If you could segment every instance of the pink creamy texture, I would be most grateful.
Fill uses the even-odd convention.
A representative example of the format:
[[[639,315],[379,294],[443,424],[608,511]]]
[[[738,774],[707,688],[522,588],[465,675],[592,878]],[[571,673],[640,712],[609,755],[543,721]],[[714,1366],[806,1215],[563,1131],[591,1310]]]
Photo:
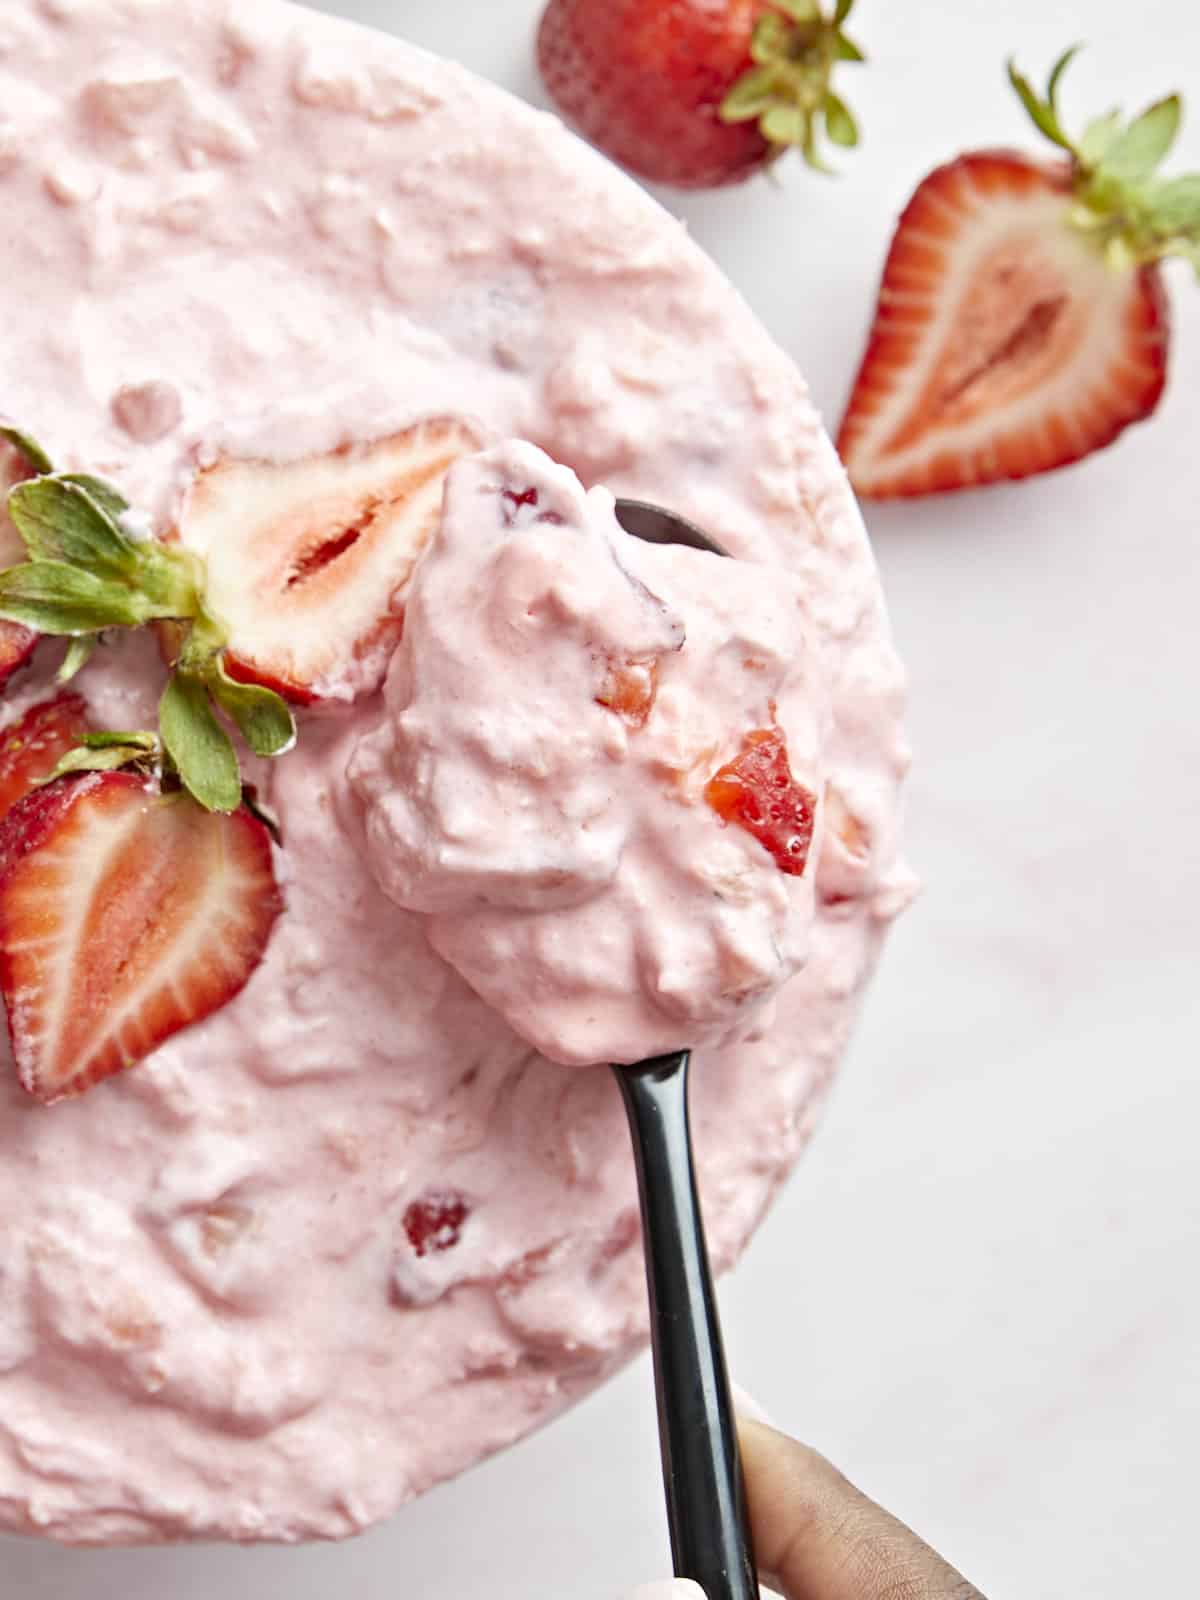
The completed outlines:
[[[63,466],[110,475],[163,533],[197,465],[224,453],[281,458],[384,437],[423,417],[467,412],[491,437],[532,439],[591,484],[679,507],[735,553],[799,580],[803,632],[823,659],[831,710],[822,756],[827,783],[809,958],[769,1016],[755,1011],[697,1066],[694,1115],[710,1239],[719,1269],[734,1262],[798,1153],[843,1046],[887,921],[911,892],[895,843],[904,687],[858,513],[796,370],[677,224],[547,117],[404,45],[265,0],[6,0],[0,37],[1,411],[39,438]],[[423,921],[384,896],[360,850],[363,812],[345,777],[350,756],[385,714],[378,700],[303,716],[299,748],[259,777],[284,826],[287,907],[260,968],[238,1000],[122,1077],[49,1111],[30,1101],[0,1066],[0,1527],[80,1542],[218,1537],[288,1540],[349,1535],[548,1419],[614,1370],[644,1339],[646,1316],[633,1176],[618,1098],[606,1072],[566,1072],[535,1054],[428,944]],[[162,677],[150,640],[105,648],[79,681],[102,725],[144,726]],[[61,647],[48,644],[3,701],[12,717],[45,690]]]
[[[724,824],[704,799],[706,781],[741,748],[745,733],[778,723],[786,735],[792,774],[817,794],[829,715],[828,686],[804,632],[804,583],[778,571],[687,549],[650,547],[622,532],[605,489],[586,495],[575,476],[530,446],[517,444],[459,464],[449,476],[442,528],[419,566],[409,594],[404,635],[386,686],[387,718],[359,747],[349,776],[366,801],[370,858],[381,885],[399,905],[428,914],[430,943],[510,1025],[548,1058],[571,1064],[636,1060],[687,1045],[715,1044],[741,1026],[804,964],[814,912],[813,870],[787,877],[750,833]],[[633,672],[644,697],[625,715],[603,703],[620,672]]]

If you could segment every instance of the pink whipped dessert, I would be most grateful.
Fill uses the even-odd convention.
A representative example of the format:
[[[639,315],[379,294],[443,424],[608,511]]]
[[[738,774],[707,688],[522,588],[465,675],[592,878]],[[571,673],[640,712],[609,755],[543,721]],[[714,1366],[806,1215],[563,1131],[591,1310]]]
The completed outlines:
[[[93,958],[86,918],[70,928],[74,965],[12,940],[0,968],[35,965],[56,1006],[10,1013],[16,1056],[0,1069],[0,1528],[80,1543],[184,1539],[290,1540],[348,1536],[551,1418],[618,1368],[646,1337],[636,1189],[619,1097],[606,1071],[561,1066],[695,1043],[694,1120],[710,1244],[719,1270],[733,1264],[796,1158],[845,1042],[886,926],[911,893],[896,838],[904,689],[858,511],[795,369],[677,223],[550,119],[406,45],[267,0],[8,0],[0,37],[1,417],[39,442],[59,470],[101,477],[111,532],[160,563],[190,607],[193,583],[223,631],[202,665],[227,710],[249,682],[286,695],[297,721],[295,748],[240,765],[279,824],[277,841],[248,810],[200,812],[136,767],[27,800],[45,829],[64,828],[103,793],[103,847],[139,892],[124,846],[153,825],[163,892],[243,894],[257,921],[228,924],[243,960],[217,993],[169,992],[170,1030],[143,1052],[122,1017],[61,1002]],[[108,630],[61,700],[62,643],[6,623],[0,645],[6,758],[58,751],[81,730],[153,730],[177,637]],[[608,493],[670,505],[718,539],[736,561],[635,547],[614,530]],[[746,785],[787,771],[785,830],[747,827]],[[13,870],[37,906],[39,845],[0,862],[0,911],[11,926]],[[504,486],[517,467],[539,493],[504,526]],[[20,446],[3,445],[4,481],[45,472]],[[21,538],[3,523],[3,560],[22,561]]]
[[[585,492],[574,475],[529,445],[516,444],[465,460],[450,470],[443,518],[408,590],[404,634],[385,685],[386,720],[356,751],[349,778],[365,802],[369,859],[380,885],[401,907],[427,914],[431,945],[509,1025],[549,1059],[576,1065],[637,1060],[684,1046],[712,1045],[767,1019],[755,1015],[807,958],[815,907],[814,875],[807,867],[831,708],[823,667],[808,639],[802,580],[769,567],[641,543],[619,528],[607,489]],[[760,833],[726,823],[711,801],[719,773],[736,763],[748,736],[781,748],[783,785],[765,785]]]

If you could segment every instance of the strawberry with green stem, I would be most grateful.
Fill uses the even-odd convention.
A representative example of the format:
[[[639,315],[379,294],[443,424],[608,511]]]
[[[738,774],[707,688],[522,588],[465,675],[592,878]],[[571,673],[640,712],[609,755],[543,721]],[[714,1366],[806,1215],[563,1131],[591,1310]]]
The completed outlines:
[[[155,731],[90,731],[78,697],[59,697],[16,726],[0,756],[0,782],[12,808],[0,823],[0,978],[18,1070],[26,1089],[47,1102],[70,1096],[141,1059],[172,1033],[211,1014],[241,990],[260,961],[282,904],[273,872],[270,825],[244,786],[228,720],[255,756],[278,757],[295,742],[294,716],[277,688],[298,702],[350,698],[377,685],[403,620],[400,595],[439,515],[444,477],[455,459],[480,447],[479,431],[458,417],[427,418],[388,438],[292,463],[219,461],[196,476],[170,541],[132,538],[124,521],[128,503],[112,486],[90,475],[59,472],[26,435],[7,434],[22,463],[7,499],[7,515],[28,559],[0,573],[0,619],[70,641],[60,680],[77,673],[104,631],[152,626],[169,637],[172,658]]]
[[[239,994],[259,964],[282,906],[268,826],[244,795],[238,756],[216,710],[224,712],[256,755],[279,755],[295,740],[292,716],[283,700],[266,687],[236,682],[225,668],[225,632],[205,606],[203,565],[194,554],[150,540],[131,539],[120,521],[129,506],[113,487],[88,475],[55,473],[43,452],[19,435],[29,472],[8,493],[7,511],[30,559],[0,573],[0,614],[23,627],[71,639],[62,678],[80,669],[101,632],[171,620],[181,626],[182,647],[159,704],[159,732],[92,732],[81,697],[68,693],[33,708],[0,736],[0,978],[17,1072],[26,1090],[47,1104],[75,1095],[141,1060],[180,1029],[204,1019]]]
[[[1200,174],[1165,178],[1158,172],[1178,133],[1182,107],[1172,94],[1127,123],[1116,110],[1091,121],[1077,141],[1063,131],[1058,92],[1074,48],[1056,62],[1042,97],[1011,64],[1009,78],[1036,125],[1063,154],[1041,161],[1010,151],[977,151],[961,156],[924,179],[902,214],[885,267],[875,320],[837,441],[857,493],[874,498],[915,496],[1024,477],[1073,462],[1110,443],[1129,425],[1154,413],[1165,389],[1169,347],[1169,306],[1159,263],[1174,255],[1200,269]]]
[[[79,669],[101,633],[114,628],[136,628],[167,620],[182,624],[184,642],[159,704],[162,751],[173,772],[196,801],[209,810],[232,813],[243,803],[238,755],[216,709],[226,713],[256,756],[275,756],[289,749],[295,738],[294,718],[283,700],[268,688],[236,682],[225,668],[225,631],[206,608],[203,564],[189,551],[150,539],[132,540],[120,522],[129,505],[112,486],[86,474],[63,474],[47,470],[16,485],[8,495],[7,510],[30,559],[0,573],[0,616],[41,633],[71,639],[64,677]],[[38,451],[43,467],[51,463]]]
[[[538,62],[547,90],[562,114],[607,155],[643,178],[687,189],[740,182],[795,147],[813,169],[828,171],[819,152],[821,134],[843,149],[858,143],[858,129],[851,112],[831,85],[838,65],[865,59],[844,29],[854,0],[837,0],[830,16],[813,0],[549,0],[538,33]]]

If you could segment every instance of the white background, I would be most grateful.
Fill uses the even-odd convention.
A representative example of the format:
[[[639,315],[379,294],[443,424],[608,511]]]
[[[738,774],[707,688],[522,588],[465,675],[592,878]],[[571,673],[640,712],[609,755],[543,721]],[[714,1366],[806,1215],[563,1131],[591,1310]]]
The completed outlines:
[[[1200,292],[1181,266],[1169,273],[1177,320],[1172,384],[1159,416],[1083,466],[1023,485],[867,512],[910,675],[917,763],[909,792],[909,848],[927,892],[896,933],[829,1112],[800,1170],[723,1293],[734,1373],[780,1423],[809,1439],[928,1536],[994,1597],[1106,1600],[1192,1592],[1200,1453],[1200,1029],[1200,648]],[[872,63],[844,74],[866,138],[836,183],[789,168],[781,183],[672,202],[804,369],[820,407],[835,422],[857,360],[892,219],[919,176],[966,146],[1038,141],[1006,89],[1001,63],[1014,45],[1038,78],[1066,42],[1091,42],[1065,85],[1072,117],[1184,88],[1196,105],[1176,166],[1200,167],[1200,24],[1189,0],[1129,6],[1114,0],[861,1],[856,31]],[[290,1552],[206,1550],[85,1554],[0,1541],[0,1593],[66,1600],[117,1592],[127,1600],[375,1600],[606,1600],[667,1570],[648,1368],[644,1361],[547,1432],[406,1510],[392,1525],[347,1547]],[[529,53],[540,0],[329,0],[326,6],[451,55],[519,93],[539,98]]]

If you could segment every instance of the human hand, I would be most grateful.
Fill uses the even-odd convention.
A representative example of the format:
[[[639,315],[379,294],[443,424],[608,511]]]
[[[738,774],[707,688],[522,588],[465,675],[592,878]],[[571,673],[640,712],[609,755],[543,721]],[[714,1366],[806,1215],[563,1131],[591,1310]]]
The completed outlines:
[[[818,1453],[762,1424],[742,1420],[739,1424],[756,1555],[764,1584],[789,1600],[983,1600],[982,1594],[904,1525],[861,1493]],[[640,1587],[628,1600],[705,1600],[702,1591],[694,1583],[678,1581]]]

